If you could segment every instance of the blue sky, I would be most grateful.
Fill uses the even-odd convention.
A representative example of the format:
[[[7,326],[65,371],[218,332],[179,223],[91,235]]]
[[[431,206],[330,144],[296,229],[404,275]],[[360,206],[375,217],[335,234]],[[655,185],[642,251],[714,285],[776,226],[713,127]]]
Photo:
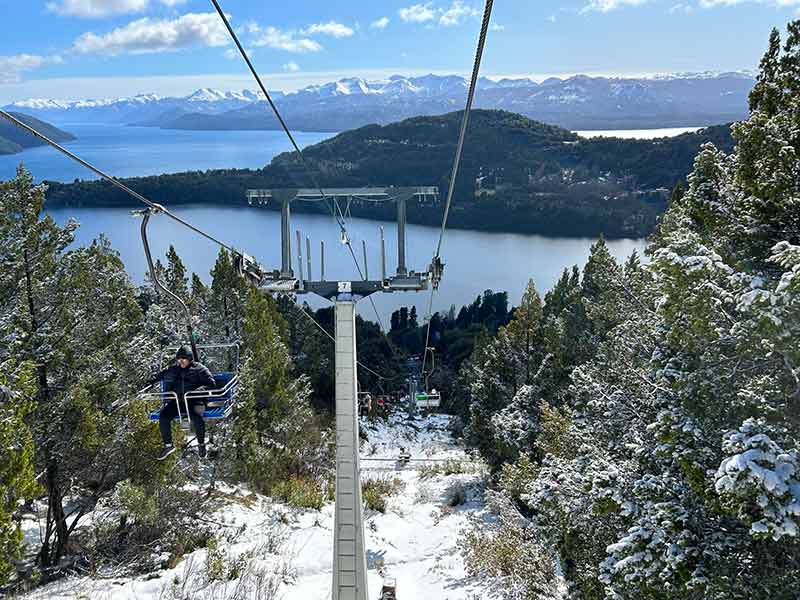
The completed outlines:
[[[242,61],[236,57],[209,0],[0,0],[0,103],[29,97],[94,98],[153,92],[166,95],[184,94],[203,86],[230,89],[253,88]],[[497,0],[482,73],[489,76],[534,76],[586,74],[633,75],[686,71],[755,69],[773,25],[784,31],[787,21],[800,17],[800,0],[569,0],[558,2],[530,0]],[[271,89],[292,89],[345,76],[383,77],[390,74],[467,73],[471,67],[482,6],[482,0],[436,0],[418,3],[413,0],[295,0],[287,2],[260,0],[220,0]]]

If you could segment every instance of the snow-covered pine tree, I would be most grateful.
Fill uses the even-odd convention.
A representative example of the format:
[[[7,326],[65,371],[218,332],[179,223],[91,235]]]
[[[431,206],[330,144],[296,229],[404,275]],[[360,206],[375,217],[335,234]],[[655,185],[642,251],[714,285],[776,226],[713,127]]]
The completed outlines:
[[[649,428],[655,438],[630,456],[639,463],[640,476],[632,484],[630,523],[619,541],[609,546],[602,577],[612,598],[744,598],[757,593],[770,598],[793,598],[800,583],[798,444],[798,346],[796,277],[800,226],[800,105],[800,72],[793,61],[800,51],[800,22],[793,22],[783,56],[779,56],[779,36],[774,31],[751,102],[751,118],[732,127],[737,146],[732,156],[706,145],[698,155],[686,195],[668,210],[654,248],[652,266],[659,295],[656,346],[651,363],[658,411]]]
[[[65,552],[71,534],[99,497],[110,489],[124,467],[116,436],[123,425],[124,411],[112,412],[111,407],[136,389],[145,370],[141,357],[148,355],[149,343],[140,330],[142,315],[133,289],[119,257],[103,238],[86,247],[68,250],[76,225],[73,221],[61,228],[48,216],[40,217],[44,201],[44,187],[33,186],[31,174],[20,168],[15,179],[0,186],[0,242],[4,267],[0,287],[4,301],[0,307],[0,335],[5,340],[3,361],[10,356],[36,365],[34,404],[29,420],[34,437],[36,464],[48,496],[48,508],[39,563],[46,567],[56,564]],[[68,517],[63,504],[68,496],[79,502],[78,510]]]
[[[530,280],[520,304],[508,325],[501,328],[495,338],[478,347],[462,370],[462,379],[468,388],[470,417],[465,431],[468,441],[481,452],[493,468],[498,468],[506,461],[518,457],[521,442],[511,445],[500,441],[499,436],[508,439],[505,429],[504,416],[515,421],[514,429],[527,428],[528,419],[534,428],[535,414],[531,414],[536,402],[529,397],[536,392],[529,388],[522,394],[523,387],[531,385],[545,357],[542,324],[542,303],[534,284]],[[504,412],[516,398],[519,404]]]

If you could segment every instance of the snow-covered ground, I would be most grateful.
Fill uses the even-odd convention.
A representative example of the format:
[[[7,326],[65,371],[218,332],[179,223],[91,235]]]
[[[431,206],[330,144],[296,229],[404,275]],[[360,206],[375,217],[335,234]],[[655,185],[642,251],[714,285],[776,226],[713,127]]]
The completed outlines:
[[[379,598],[384,576],[396,579],[398,598],[418,600],[467,600],[492,597],[482,582],[468,576],[458,546],[459,533],[468,523],[469,514],[484,514],[482,495],[482,469],[455,444],[447,430],[448,417],[436,415],[410,420],[398,414],[387,423],[363,424],[370,440],[362,445],[362,478],[399,478],[403,482],[398,492],[388,498],[385,513],[365,510],[369,599]],[[25,596],[25,600],[84,598],[94,600],[244,599],[323,600],[331,597],[334,504],[326,504],[321,511],[292,509],[239,488],[217,486],[227,499],[213,517],[219,524],[220,550],[209,558],[209,551],[203,548],[188,555],[172,569],[167,569],[134,578],[103,578],[75,577],[55,582]],[[232,565],[239,559],[241,576],[229,581],[209,581],[208,572],[215,564]],[[466,490],[466,502],[452,509],[447,503],[448,490],[459,483]],[[396,461],[401,447],[408,449],[414,461],[402,467]],[[423,472],[436,464],[442,470],[463,472],[446,475]]]

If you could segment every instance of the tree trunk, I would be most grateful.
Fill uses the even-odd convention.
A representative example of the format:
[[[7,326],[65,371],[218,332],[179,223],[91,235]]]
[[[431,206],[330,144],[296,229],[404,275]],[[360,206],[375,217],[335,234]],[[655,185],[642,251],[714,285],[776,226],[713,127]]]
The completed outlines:
[[[69,535],[63,505],[63,500],[58,481],[58,464],[46,449],[46,465],[45,482],[48,495],[48,510],[45,537],[39,556],[41,566],[48,567],[58,563],[59,558],[64,552]],[[29,313],[31,333],[31,346],[29,350],[31,359],[36,359],[36,335],[40,327],[33,286],[33,272],[28,250],[24,249],[26,296]],[[36,362],[39,411],[50,403],[51,399],[48,380],[48,366],[46,362]],[[56,537],[55,547],[49,542],[54,532]]]
[[[65,551],[69,535],[60,487],[58,481],[58,463],[54,460],[49,460],[46,470],[45,479],[48,495],[48,509],[47,526],[42,547],[39,554],[39,561],[42,567],[49,567],[57,565],[60,558]],[[50,539],[54,533],[55,539],[52,545]]]

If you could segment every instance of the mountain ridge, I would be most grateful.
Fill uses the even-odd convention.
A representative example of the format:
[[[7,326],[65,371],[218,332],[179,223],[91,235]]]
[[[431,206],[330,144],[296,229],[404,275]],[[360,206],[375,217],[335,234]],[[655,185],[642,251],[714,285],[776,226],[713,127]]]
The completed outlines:
[[[527,78],[480,79],[474,105],[478,108],[510,110],[534,119],[572,129],[649,128],[710,125],[745,118],[747,111],[747,97],[755,79],[747,72],[676,74],[637,78],[596,77],[577,75],[566,78],[552,77],[540,82]],[[425,116],[443,114],[462,107],[468,81],[461,76],[429,74],[417,77],[394,75],[381,81],[350,77],[289,92],[270,92],[292,129],[310,131],[343,131],[373,123],[386,124],[419,115]],[[27,111],[35,116],[58,123],[89,121],[188,130],[278,129],[280,125],[258,100],[264,100],[263,94],[250,90],[230,91],[202,88],[182,97],[166,97],[155,94],[142,94],[131,97],[69,101],[45,99],[28,99],[9,104],[6,109]]]
[[[4,119],[0,119],[0,155],[9,154],[15,154],[29,148],[45,145],[42,141]],[[26,114],[11,111],[10,114],[26,124],[34,128],[41,133],[57,142],[62,142],[76,140],[75,136],[54,126],[49,123]]]

